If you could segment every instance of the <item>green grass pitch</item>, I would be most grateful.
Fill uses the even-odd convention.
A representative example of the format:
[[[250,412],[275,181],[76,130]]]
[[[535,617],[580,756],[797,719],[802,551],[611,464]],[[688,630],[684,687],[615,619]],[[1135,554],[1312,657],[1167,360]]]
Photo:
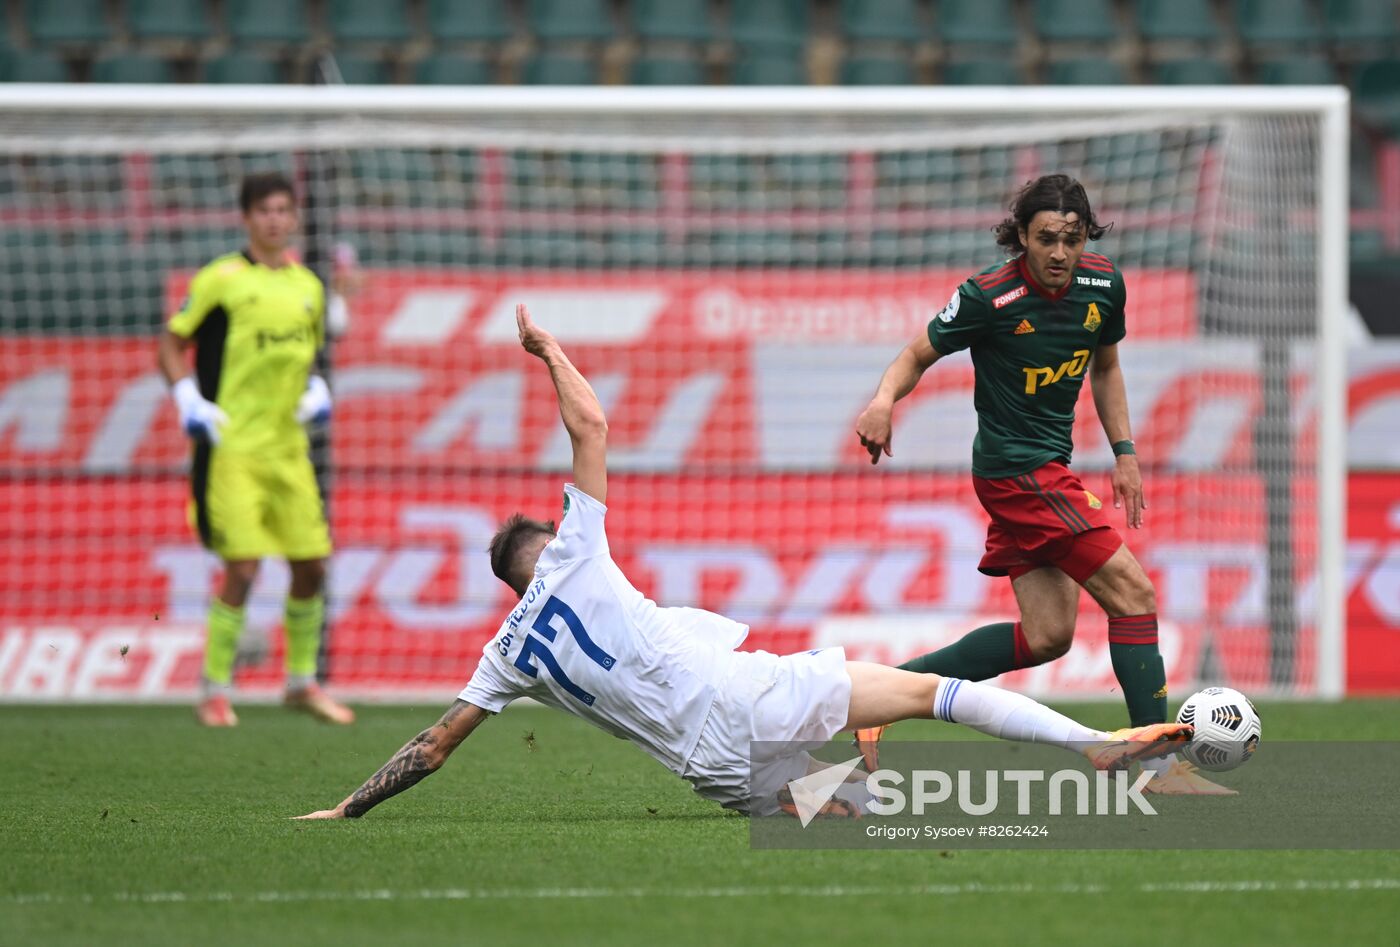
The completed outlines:
[[[200,731],[187,707],[3,707],[0,718],[0,945],[15,944],[504,944],[931,943],[1090,943],[1121,939],[1161,943],[1396,943],[1400,930],[1400,852],[1332,852],[751,851],[746,820],[708,804],[638,751],[559,713],[535,707],[515,708],[480,728],[441,772],[357,822],[298,824],[287,817],[337,803],[442,708],[364,707],[354,728],[333,729],[270,707],[244,707],[242,726],[227,732]],[[1400,739],[1400,702],[1354,701],[1338,705],[1276,704],[1261,707],[1267,739]],[[1093,725],[1112,725],[1123,714],[1119,705],[1076,705],[1068,711]],[[895,732],[896,739],[947,738],[946,726],[910,723]],[[1221,883],[1204,891],[1182,890],[1192,882]]]

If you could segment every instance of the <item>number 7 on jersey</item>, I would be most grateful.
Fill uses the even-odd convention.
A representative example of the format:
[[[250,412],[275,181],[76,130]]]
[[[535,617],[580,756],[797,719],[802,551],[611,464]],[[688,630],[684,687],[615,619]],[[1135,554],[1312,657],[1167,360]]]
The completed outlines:
[[[533,656],[569,694],[590,707],[594,704],[595,696],[579,686],[568,677],[547,645],[556,641],[559,629],[555,628],[553,622],[556,617],[562,619],[564,625],[587,657],[606,671],[611,671],[616,662],[614,658],[595,643],[588,634],[581,621],[569,606],[554,596],[550,596],[533,622],[532,629],[542,637],[526,634],[514,665],[533,679],[538,676],[538,670],[530,661]]]

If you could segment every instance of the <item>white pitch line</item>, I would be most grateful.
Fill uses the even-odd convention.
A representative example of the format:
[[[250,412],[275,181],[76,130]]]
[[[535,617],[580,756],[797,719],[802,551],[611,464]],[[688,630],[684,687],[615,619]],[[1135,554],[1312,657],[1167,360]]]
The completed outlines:
[[[0,903],[15,905],[136,903],[140,904],[355,902],[392,901],[597,900],[644,898],[704,899],[742,897],[846,897],[895,896],[899,897],[1031,894],[1093,895],[1138,893],[1244,894],[1263,893],[1351,892],[1400,890],[1400,878],[1278,881],[1252,880],[1148,883],[1129,888],[1094,884],[938,884],[907,886],[789,886],[662,888],[633,887],[613,888],[521,888],[479,889],[456,888],[407,890],[375,889],[340,891],[186,892],[126,892],[107,895],[19,894],[0,896]]]

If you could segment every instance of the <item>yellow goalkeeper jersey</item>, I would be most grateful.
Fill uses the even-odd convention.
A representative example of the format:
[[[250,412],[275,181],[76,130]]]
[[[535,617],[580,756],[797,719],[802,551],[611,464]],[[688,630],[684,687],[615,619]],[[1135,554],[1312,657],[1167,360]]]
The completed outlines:
[[[171,332],[196,341],[196,378],[203,396],[219,405],[229,418],[222,431],[219,450],[232,453],[305,452],[309,445],[304,431],[294,416],[297,402],[304,391],[314,358],[324,339],[324,289],[319,279],[308,269],[295,261],[274,270],[255,261],[245,252],[227,254],[212,261],[194,276],[185,302],[166,324]]]

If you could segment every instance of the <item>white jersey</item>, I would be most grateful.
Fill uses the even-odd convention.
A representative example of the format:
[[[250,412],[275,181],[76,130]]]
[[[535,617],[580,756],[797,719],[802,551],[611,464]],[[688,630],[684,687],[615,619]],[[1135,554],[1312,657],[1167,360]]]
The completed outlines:
[[[748,626],[697,608],[661,608],[634,588],[611,559],[604,525],[606,506],[570,484],[565,487],[565,512],[556,537],[546,545],[538,561],[532,583],[483,652],[477,669],[458,697],[494,714],[518,697],[527,696],[580,717],[614,735],[632,741],[677,774],[681,774],[696,745],[734,651],[747,635]]]

